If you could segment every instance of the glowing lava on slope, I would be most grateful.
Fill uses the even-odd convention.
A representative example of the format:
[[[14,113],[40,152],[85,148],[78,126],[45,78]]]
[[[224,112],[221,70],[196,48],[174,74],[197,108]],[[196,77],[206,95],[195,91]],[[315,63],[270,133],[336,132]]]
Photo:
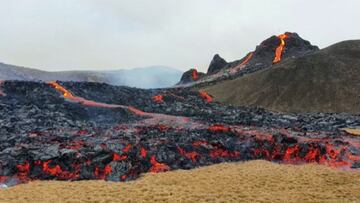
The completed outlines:
[[[90,100],[85,99],[80,97],[75,96],[69,91],[65,88],[56,82],[54,81],[50,81],[46,83],[48,84],[54,88],[62,93],[63,97],[69,100],[74,102],[78,102],[86,106],[93,106],[103,108],[123,108],[123,106],[119,105],[108,104],[97,102]]]
[[[192,72],[192,78],[194,81],[198,80],[198,73],[197,69],[194,69]]]
[[[207,92],[203,91],[199,91],[200,96],[207,102],[209,103],[213,101],[213,99]]]
[[[286,45],[285,41],[289,36],[285,33],[286,34],[282,34],[277,37],[280,39],[280,45],[276,48],[275,53],[275,57],[273,61],[274,64],[280,62],[282,58],[283,51]]]
[[[241,62],[240,66],[244,66],[251,60],[253,56],[253,52],[250,52],[246,57],[244,61],[242,62]]]
[[[191,128],[197,128],[201,126],[201,124],[193,121],[192,125],[186,125],[190,123],[190,118],[187,117],[167,115],[165,114],[151,113],[145,112],[141,110],[131,106],[112,104],[102,103],[76,96],[56,82],[52,81],[47,83],[54,88],[62,93],[64,98],[68,99],[70,101],[77,102],[81,104],[86,106],[90,106],[102,108],[120,108],[125,109],[131,112],[136,115],[143,117],[150,117],[135,124],[139,125],[143,125],[147,126],[152,125],[157,125],[160,123],[166,123],[172,126],[181,126],[181,127],[185,126]],[[212,99],[207,93],[200,94],[203,98],[211,103]]]
[[[6,94],[0,89],[0,96],[6,96]],[[4,81],[2,80],[0,80],[0,87],[1,89],[1,87],[4,83]]]
[[[150,162],[152,166],[149,170],[149,172],[155,173],[164,172],[170,170],[170,167],[167,165],[163,163],[160,163],[157,161],[155,156],[151,156],[150,161]]]
[[[152,97],[152,100],[157,103],[161,103],[164,102],[163,97],[163,95],[156,95]]]

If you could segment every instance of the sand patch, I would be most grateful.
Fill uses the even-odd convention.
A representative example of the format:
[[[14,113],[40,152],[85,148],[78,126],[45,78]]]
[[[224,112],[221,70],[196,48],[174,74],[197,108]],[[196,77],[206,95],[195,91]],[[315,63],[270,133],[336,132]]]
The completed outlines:
[[[38,181],[13,187],[8,189],[0,190],[0,202],[49,202],[53,203],[62,202],[67,203],[74,202],[97,202],[101,203],[116,202],[360,202],[360,172],[347,172],[318,165],[303,165],[299,166],[289,165],[281,165],[263,161],[252,161],[241,163],[227,163],[210,166],[187,171],[181,170],[157,174],[146,174],[136,181],[125,183],[118,183],[99,181],[62,182],[56,181]]]

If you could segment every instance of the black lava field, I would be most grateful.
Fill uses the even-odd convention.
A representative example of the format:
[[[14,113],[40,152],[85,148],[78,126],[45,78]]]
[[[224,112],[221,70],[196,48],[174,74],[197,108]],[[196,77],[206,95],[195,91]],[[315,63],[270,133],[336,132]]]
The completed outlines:
[[[125,181],[135,179],[142,173],[157,172],[179,169],[186,169],[218,163],[261,159],[286,164],[318,163],[343,170],[360,170],[360,138],[346,133],[342,128],[360,127],[360,116],[343,114],[286,114],[271,112],[260,108],[227,106],[214,101],[212,97],[205,92],[182,88],[161,89],[147,90],[85,82],[37,82],[3,81],[1,85],[0,98],[0,184],[13,185],[34,180],[79,180],[102,179],[112,181]]]

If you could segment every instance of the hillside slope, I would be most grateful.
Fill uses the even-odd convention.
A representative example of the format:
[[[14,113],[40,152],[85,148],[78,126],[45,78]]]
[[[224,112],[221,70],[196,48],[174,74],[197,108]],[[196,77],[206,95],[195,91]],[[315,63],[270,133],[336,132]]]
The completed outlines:
[[[249,106],[258,106],[277,111],[290,112],[337,112],[360,113],[360,40],[352,40],[338,43],[315,53],[297,58],[289,58],[274,66],[268,69],[211,86],[204,88],[217,100],[228,104]]]

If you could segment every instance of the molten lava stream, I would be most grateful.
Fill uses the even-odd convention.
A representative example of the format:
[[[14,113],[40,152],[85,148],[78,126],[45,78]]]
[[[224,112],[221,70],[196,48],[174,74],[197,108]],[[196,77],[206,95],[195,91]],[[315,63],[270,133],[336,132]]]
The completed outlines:
[[[192,78],[194,81],[198,80],[198,72],[195,68],[192,72]]]
[[[244,66],[251,60],[253,56],[253,52],[250,52],[245,59],[240,65],[240,66]]]
[[[163,99],[163,95],[156,95],[152,97],[152,100],[157,103],[163,103],[164,101]]]
[[[107,104],[103,103],[97,102],[90,100],[85,99],[81,97],[74,96],[72,93],[62,86],[56,82],[54,81],[50,81],[46,83],[53,87],[57,90],[61,92],[63,95],[63,97],[69,100],[74,102],[78,102],[86,106],[91,106],[105,108],[124,108],[120,105]]]
[[[277,37],[281,40],[279,41],[281,41],[279,46],[276,48],[275,53],[275,57],[273,61],[274,64],[280,62],[282,58],[282,55],[284,47],[286,46],[285,39],[287,39],[289,36],[285,33],[286,34],[282,34]]]
[[[157,158],[153,155],[152,157],[151,155],[150,162],[152,166],[149,170],[149,172],[156,173],[168,171],[170,170],[170,167],[167,165],[163,163],[159,163],[156,159]]]
[[[160,123],[165,123],[172,126],[184,126],[190,129],[199,128],[200,124],[190,122],[190,118],[186,117],[175,116],[163,114],[152,113],[148,113],[131,106],[127,106],[114,104],[109,104],[97,102],[73,95],[72,93],[62,86],[54,81],[51,81],[46,83],[53,87],[62,93],[63,97],[71,101],[79,103],[86,106],[91,106],[103,108],[122,108],[128,110],[136,115],[146,117],[150,117],[150,118],[137,122],[136,125],[142,125],[147,126],[152,125],[156,125]],[[210,96],[206,100],[213,100]]]
[[[209,103],[213,101],[213,99],[207,92],[203,91],[199,91],[200,96],[207,102]]]

